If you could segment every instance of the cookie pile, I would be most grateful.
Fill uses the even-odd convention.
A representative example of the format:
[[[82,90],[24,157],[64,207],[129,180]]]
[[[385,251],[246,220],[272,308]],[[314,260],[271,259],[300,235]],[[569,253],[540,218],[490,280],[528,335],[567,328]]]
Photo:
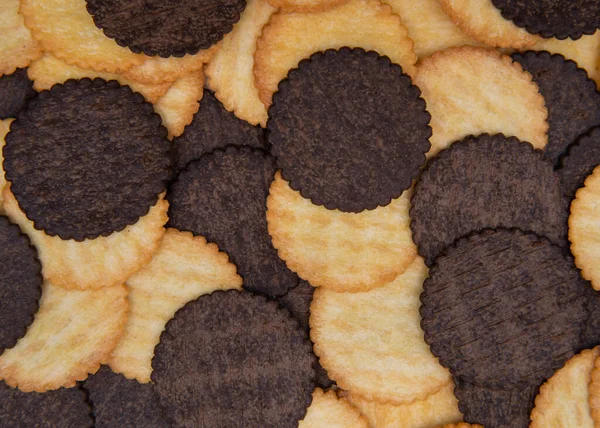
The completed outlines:
[[[220,0],[192,1],[0,0],[0,136],[3,142],[0,208],[0,426],[408,427],[591,427],[600,424],[600,178],[600,58],[600,7],[597,1],[421,0]]]

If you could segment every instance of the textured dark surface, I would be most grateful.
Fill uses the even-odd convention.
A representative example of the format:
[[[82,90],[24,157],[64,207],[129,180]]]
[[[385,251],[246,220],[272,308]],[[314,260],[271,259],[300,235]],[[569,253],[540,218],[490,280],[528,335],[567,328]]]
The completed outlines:
[[[289,72],[287,79],[281,82],[269,110],[268,137],[284,179],[290,182],[290,186],[317,205],[348,212],[359,212],[387,204],[410,187],[425,161],[425,153],[431,148],[428,139],[431,135],[430,118],[420,91],[402,71],[401,67],[376,53],[357,49],[344,48],[338,51],[330,50],[312,55],[310,59],[301,61],[298,68]]]
[[[596,166],[600,165],[600,127],[596,127],[586,134],[582,136],[568,148],[567,155],[562,158],[561,165],[557,171],[560,180],[563,193],[570,201],[574,198],[578,189],[583,186],[586,178],[592,173]]]
[[[566,245],[568,211],[566,198],[562,197],[559,180],[553,170],[551,163],[543,160],[543,152],[534,150],[530,143],[523,143],[516,139],[497,135],[491,136],[485,134],[477,137],[470,136],[439,153],[437,157],[431,160],[416,185],[410,213],[413,238],[427,265],[431,266],[437,256],[457,239],[485,228],[517,228],[547,237],[555,244]]]
[[[173,140],[174,148],[174,164],[177,169],[181,170],[191,161],[198,159],[203,155],[210,153],[216,149],[223,149],[230,145],[241,146],[247,146],[257,148],[265,148],[264,130],[257,126],[251,126],[246,122],[237,118],[233,113],[228,112],[210,91],[205,89],[198,112],[194,116],[192,123],[186,127],[184,133]]]
[[[548,143],[544,150],[544,156],[557,167],[561,156],[565,154],[568,146],[580,136],[595,126],[600,125],[600,94],[597,90],[596,83],[588,77],[587,73],[584,69],[578,68],[575,62],[566,60],[562,55],[530,51],[523,54],[519,53],[512,54],[512,58],[519,63],[533,76],[533,80],[537,83],[544,98],[548,112],[549,129],[548,134]]]
[[[590,287],[580,276],[571,259],[567,258],[560,247],[553,245],[545,239],[518,230],[502,230],[495,231],[488,230],[459,241],[438,259],[424,285],[420,310],[425,338],[435,356],[457,377],[474,384],[494,388],[507,388],[511,385],[540,383],[547,379],[571,357],[580,346],[583,324],[587,320],[585,287]]]
[[[518,26],[524,28],[529,32],[547,38],[555,37],[562,40],[567,38],[578,39],[584,34],[593,34],[597,28],[600,28],[600,2],[596,0],[492,0],[494,5],[500,10],[503,17],[514,22]]]
[[[588,285],[585,290],[587,318],[582,331],[582,341],[578,353],[585,349],[590,349],[600,345],[600,293],[592,288],[591,284],[588,283]]]
[[[107,366],[103,366],[96,374],[89,377],[82,386],[88,391],[95,419],[95,427],[100,428],[125,427],[140,427],[157,428],[169,426],[163,415],[152,383],[141,384],[136,380],[126,379],[123,375],[114,373]]]
[[[78,386],[67,389],[63,388],[53,391],[42,393],[31,392],[25,393],[7,386],[4,382],[0,382],[0,426],[9,427],[46,428],[50,427],[63,428],[85,428],[94,426],[90,407],[86,400],[85,392]]]
[[[41,264],[38,258],[37,252],[26,235],[22,234],[20,229],[17,225],[11,224],[6,216],[0,216],[0,350],[0,355],[6,348],[12,348],[20,338],[25,335],[27,327],[31,324],[38,309],[42,283]]]
[[[7,135],[4,150],[4,165],[7,180],[12,182],[11,189],[24,212],[37,228],[52,236],[57,235],[64,239],[82,240],[111,234],[137,222],[155,204],[159,194],[164,191],[170,175],[170,143],[166,138],[167,133],[153,107],[137,94],[113,81],[83,79],[67,81],[64,85],[54,85],[50,91],[45,91],[29,103],[28,108],[20,112]]]
[[[314,388],[314,355],[308,337],[288,311],[278,308],[277,303],[251,293],[231,290],[226,292],[218,291],[187,304],[167,325],[155,350],[152,379],[166,414],[173,418],[177,426],[194,427],[295,427],[305,414]]]
[[[248,148],[239,148],[229,147],[226,151],[218,150],[189,164],[187,169],[182,171],[171,187],[168,198],[170,204],[169,213],[169,226],[203,236],[210,242],[216,243],[222,251],[228,253],[231,261],[237,266],[239,274],[243,277],[245,289],[274,297],[283,295],[291,288],[298,284],[299,278],[288,269],[273,247],[267,230],[266,213],[266,201],[275,170],[273,159],[262,151]]]
[[[127,47],[135,53],[143,53],[151,56],[158,55],[162,57],[176,56],[181,57],[187,54],[196,54],[199,50],[208,48],[222,39],[224,35],[230,32],[246,6],[246,0],[181,0],[175,1],[153,0],[86,0],[88,11],[92,16],[97,27],[103,30],[106,36],[114,39],[120,46]]]
[[[0,76],[0,119],[14,118],[20,110],[25,107],[27,101],[37,94],[33,89],[33,84],[29,79],[27,73],[27,69],[17,69],[13,74]]]

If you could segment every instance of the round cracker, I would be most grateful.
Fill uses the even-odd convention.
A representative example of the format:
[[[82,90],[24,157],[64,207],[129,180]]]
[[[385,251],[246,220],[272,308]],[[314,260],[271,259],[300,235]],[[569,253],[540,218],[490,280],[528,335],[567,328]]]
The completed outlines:
[[[111,354],[108,364],[115,372],[122,373],[129,379],[135,379],[143,383],[149,382],[152,370],[151,363],[154,351],[167,322],[174,316],[175,312],[188,302],[216,290],[241,289],[242,279],[236,272],[236,268],[229,260],[227,254],[220,252],[216,244],[210,244],[201,236],[194,237],[191,232],[182,232],[168,228],[158,250],[147,265],[127,280],[129,308],[129,315],[123,336]]]
[[[106,360],[122,335],[127,318],[127,289],[122,285],[95,290],[68,290],[45,281],[42,290],[42,297],[40,301],[40,308],[25,336],[17,342],[17,345],[0,356],[0,376],[10,387],[16,387],[25,392],[43,392],[64,387],[70,387],[87,378],[88,374],[96,372],[102,362]]]
[[[274,8],[279,8],[286,13],[295,12],[303,13],[320,12],[335,8],[336,7],[347,2],[349,0],[267,0]]]
[[[591,417],[596,425],[600,424],[600,358],[596,357],[591,373],[591,380],[588,385],[589,400],[589,404],[591,413]]]
[[[513,62],[511,58],[492,49],[477,47],[464,46],[452,48],[438,52],[420,62],[415,78],[415,83],[421,90],[432,118],[430,125],[434,133],[430,139],[432,147],[428,155],[433,156],[454,142],[469,135],[490,134],[502,134],[529,142],[536,148],[544,148],[548,140],[547,110],[544,99],[529,73],[525,72],[519,64]]]
[[[365,291],[387,284],[406,270],[416,257],[417,251],[411,237],[409,222],[410,191],[405,191],[400,198],[393,200],[389,205],[357,214],[331,210],[315,205],[291,188],[278,171],[270,188],[270,194],[267,200],[267,219],[269,232],[274,246],[289,268],[316,287],[321,286],[339,292],[348,291],[352,292]]]
[[[421,304],[419,297],[423,289],[423,282],[429,273],[421,257],[417,257],[407,271],[391,283],[365,293],[340,293],[322,288],[315,291],[310,314],[311,339],[314,343],[314,350],[324,368],[342,389],[347,389],[369,400],[398,405],[424,399],[437,392],[450,382],[450,374],[431,353],[424,339],[424,334],[420,326],[419,308]]]
[[[593,349],[585,350],[573,357],[542,386],[535,400],[535,406],[532,411],[530,428],[561,428],[565,427],[594,428],[594,422],[592,418],[590,403],[593,398],[591,394],[594,386],[590,385],[595,361],[600,354],[600,346]],[[588,384],[590,387],[588,392]]]
[[[0,15],[0,53],[0,76],[6,74],[12,74],[18,68],[26,67],[34,60],[42,55],[41,47],[32,36],[30,31],[25,25],[24,19],[19,13],[19,0],[0,0],[0,9],[3,11]]]
[[[305,417],[298,423],[298,428],[319,428],[323,427],[342,428],[368,428],[369,426],[367,421],[354,406],[349,403],[347,399],[338,397],[334,391],[330,390],[326,392],[317,387],[312,394],[312,402],[308,409]]]
[[[412,76],[417,58],[413,50],[414,43],[408,36],[408,31],[401,21],[400,17],[392,13],[391,7],[376,0],[353,0],[333,10],[311,14],[292,13],[286,14],[280,12],[273,14],[257,42],[257,47],[254,58],[254,66],[255,84],[258,89],[260,98],[267,109],[271,104],[272,94],[277,91],[278,84],[287,75],[288,71],[296,67],[301,60],[316,52],[345,47],[358,48],[375,51],[383,56],[388,56],[393,62],[401,65],[405,73]]]
[[[167,215],[168,205],[163,194],[145,216],[140,218],[135,224],[108,236],[80,242],[49,236],[42,231],[36,229],[20,208],[8,185],[4,187],[3,194],[3,206],[7,215],[27,233],[38,250],[43,269],[43,276],[52,283],[68,289],[96,289],[121,284],[150,260],[153,254],[157,249],[165,232],[164,226],[168,219]]]

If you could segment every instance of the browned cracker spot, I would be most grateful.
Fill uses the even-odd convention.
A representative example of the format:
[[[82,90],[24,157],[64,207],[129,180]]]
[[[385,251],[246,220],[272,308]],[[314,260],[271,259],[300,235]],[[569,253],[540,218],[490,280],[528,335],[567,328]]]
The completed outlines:
[[[596,357],[592,368],[591,375],[591,380],[588,385],[589,401],[588,403],[590,407],[591,412],[591,416],[595,424],[600,423],[600,358]]]
[[[29,100],[37,94],[32,87],[32,83],[29,79],[27,69],[18,69],[10,75],[0,75],[0,120],[2,120],[16,117],[19,111],[24,108]]]
[[[128,306],[126,298],[127,291],[124,286],[107,287],[100,290],[67,290],[47,282],[43,286],[40,308],[35,317],[35,321],[29,328],[26,335],[18,341],[16,346],[0,355],[0,378],[10,386],[17,387],[24,392],[43,392],[64,387],[71,387],[99,369],[101,362],[106,360],[120,339],[126,322]]]
[[[326,392],[319,388],[316,388],[312,396],[312,402],[308,409],[305,417],[298,423],[298,428],[319,428],[323,427],[356,428],[368,428],[369,426],[365,417],[361,415],[359,411],[344,398],[339,398],[334,391],[330,390]]]
[[[295,12],[307,13],[312,12],[322,12],[336,7],[347,2],[349,0],[268,0],[271,5],[276,8],[279,8],[286,13]]]
[[[381,3],[377,0],[352,0],[347,3],[330,11],[308,14],[295,13],[285,14],[280,12],[273,15],[263,30],[262,35],[257,42],[257,47],[254,59],[255,82],[261,100],[266,107],[270,106],[273,93],[277,91],[278,84],[287,75],[288,71],[296,67],[301,60],[316,52],[345,47],[359,47],[377,52],[383,56],[388,56],[393,62],[401,65],[405,73],[413,75],[416,58],[413,49],[413,42],[408,36],[408,32],[397,15],[393,14],[390,7]]]
[[[39,44],[33,38],[30,31],[25,25],[23,17],[19,13],[19,0],[0,0],[0,7],[2,11],[0,17],[0,53],[0,76],[6,74],[11,74],[18,68],[27,67],[30,63],[42,54]]]

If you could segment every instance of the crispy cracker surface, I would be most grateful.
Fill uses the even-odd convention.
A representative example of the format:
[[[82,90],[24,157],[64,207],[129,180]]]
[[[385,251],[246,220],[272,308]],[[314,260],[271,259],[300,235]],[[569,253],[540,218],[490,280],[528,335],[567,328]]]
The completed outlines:
[[[258,89],[260,99],[267,108],[270,106],[273,93],[277,91],[278,83],[286,77],[289,70],[296,67],[301,60],[310,57],[312,53],[344,47],[360,47],[366,50],[372,50],[389,57],[392,61],[401,65],[405,73],[412,75],[417,58],[413,49],[414,43],[408,36],[408,31],[401,21],[400,17],[392,13],[391,7],[376,0],[352,0],[346,4],[329,11],[310,14],[294,13],[285,14],[280,12],[273,14],[258,40],[254,60],[255,85]]]
[[[75,386],[76,381],[84,380],[91,373],[95,373],[119,341],[127,319],[127,289],[121,285],[95,290],[68,290],[46,282],[43,286],[40,307],[33,324],[29,328],[26,335],[18,341],[16,346],[0,355],[0,377],[9,385],[25,392],[35,391],[39,392]]]
[[[28,66],[31,61],[39,57],[42,53],[40,46],[32,36],[30,31],[25,25],[23,17],[19,13],[19,0],[0,0],[0,75],[11,74],[18,68],[22,68]]]
[[[5,186],[3,193],[3,204],[7,216],[21,227],[24,232],[28,234],[37,249],[43,267],[42,271],[44,278],[56,285],[69,289],[97,289],[121,284],[150,260],[153,254],[157,249],[165,232],[164,225],[168,219],[167,215],[168,203],[162,195],[154,206],[150,208],[149,212],[136,223],[108,236],[79,242],[74,240],[63,240],[57,236],[48,236],[42,231],[35,229],[32,223],[21,210],[9,186]]]
[[[294,12],[299,12],[304,13],[325,11],[336,7],[348,1],[349,0],[268,0],[271,5],[276,8],[281,8],[285,13]]]
[[[236,272],[236,268],[229,260],[227,254],[220,252],[216,244],[210,244],[201,236],[194,237],[190,232],[181,232],[175,229],[167,229],[160,246],[150,263],[128,280],[126,284],[129,291],[128,298],[130,307],[129,316],[123,336],[111,355],[108,363],[115,372],[122,373],[128,378],[136,379],[142,383],[150,382],[151,362],[154,355],[154,348],[158,343],[167,322],[174,316],[175,312],[188,302],[216,290],[241,289],[242,279]]]
[[[259,97],[258,91],[254,83],[254,56],[257,40],[261,33],[264,26],[276,10],[265,0],[248,0],[247,5],[239,21],[234,27],[232,32],[225,36],[218,50],[209,63],[206,69],[207,85],[228,111],[232,112],[238,117],[254,125],[266,126],[267,112]]]
[[[314,344],[314,351],[330,377],[341,387],[370,400],[398,405],[424,399],[440,390],[450,382],[450,374],[430,352],[420,325],[419,309],[421,304],[419,297],[423,289],[423,281],[428,277],[428,271],[421,257],[417,257],[407,271],[385,286],[363,293],[341,293],[321,288],[315,291],[310,310],[311,339]]]
[[[600,354],[600,346],[593,349],[588,349],[573,357],[542,386],[535,401],[535,407],[532,412],[530,428],[564,428],[568,427],[587,428],[594,428],[594,422],[592,418],[590,404],[590,392],[588,386],[592,380],[592,373],[595,361]]]
[[[514,63],[510,57],[501,54],[495,50],[487,48],[465,46],[452,48],[438,52],[427,58],[419,65],[414,82],[421,90],[432,118],[430,124],[433,134],[430,140],[432,147],[428,155],[432,156],[470,134],[477,135],[484,133],[494,134],[501,133],[507,136],[513,136],[530,143],[536,148],[543,148],[547,144],[548,114],[543,96],[539,92],[539,87],[534,83],[530,74],[524,71],[518,63]]]
[[[387,206],[356,214],[331,210],[315,205],[290,188],[288,184],[277,171],[267,202],[267,215],[268,229],[274,246],[289,268],[314,286],[321,286],[337,291],[365,291],[388,283],[405,271],[416,257],[416,248],[412,240],[409,222],[410,191],[405,191],[400,198],[394,200]]]
[[[589,404],[591,412],[591,416],[596,426],[600,426],[600,358],[596,357],[594,362],[594,366],[591,373],[591,380],[589,384],[588,390],[589,394]]]
[[[298,427],[303,428],[368,428],[368,422],[353,405],[350,404],[347,399],[338,397],[334,391],[330,390],[325,392],[320,388],[316,388],[312,396],[312,403],[308,408],[305,418],[299,422]]]
[[[0,120],[0,214],[4,214],[3,206],[3,202],[2,189],[6,186],[6,181],[4,172],[3,167],[3,149],[5,142],[5,137],[10,129],[10,125],[14,119],[8,119]]]

